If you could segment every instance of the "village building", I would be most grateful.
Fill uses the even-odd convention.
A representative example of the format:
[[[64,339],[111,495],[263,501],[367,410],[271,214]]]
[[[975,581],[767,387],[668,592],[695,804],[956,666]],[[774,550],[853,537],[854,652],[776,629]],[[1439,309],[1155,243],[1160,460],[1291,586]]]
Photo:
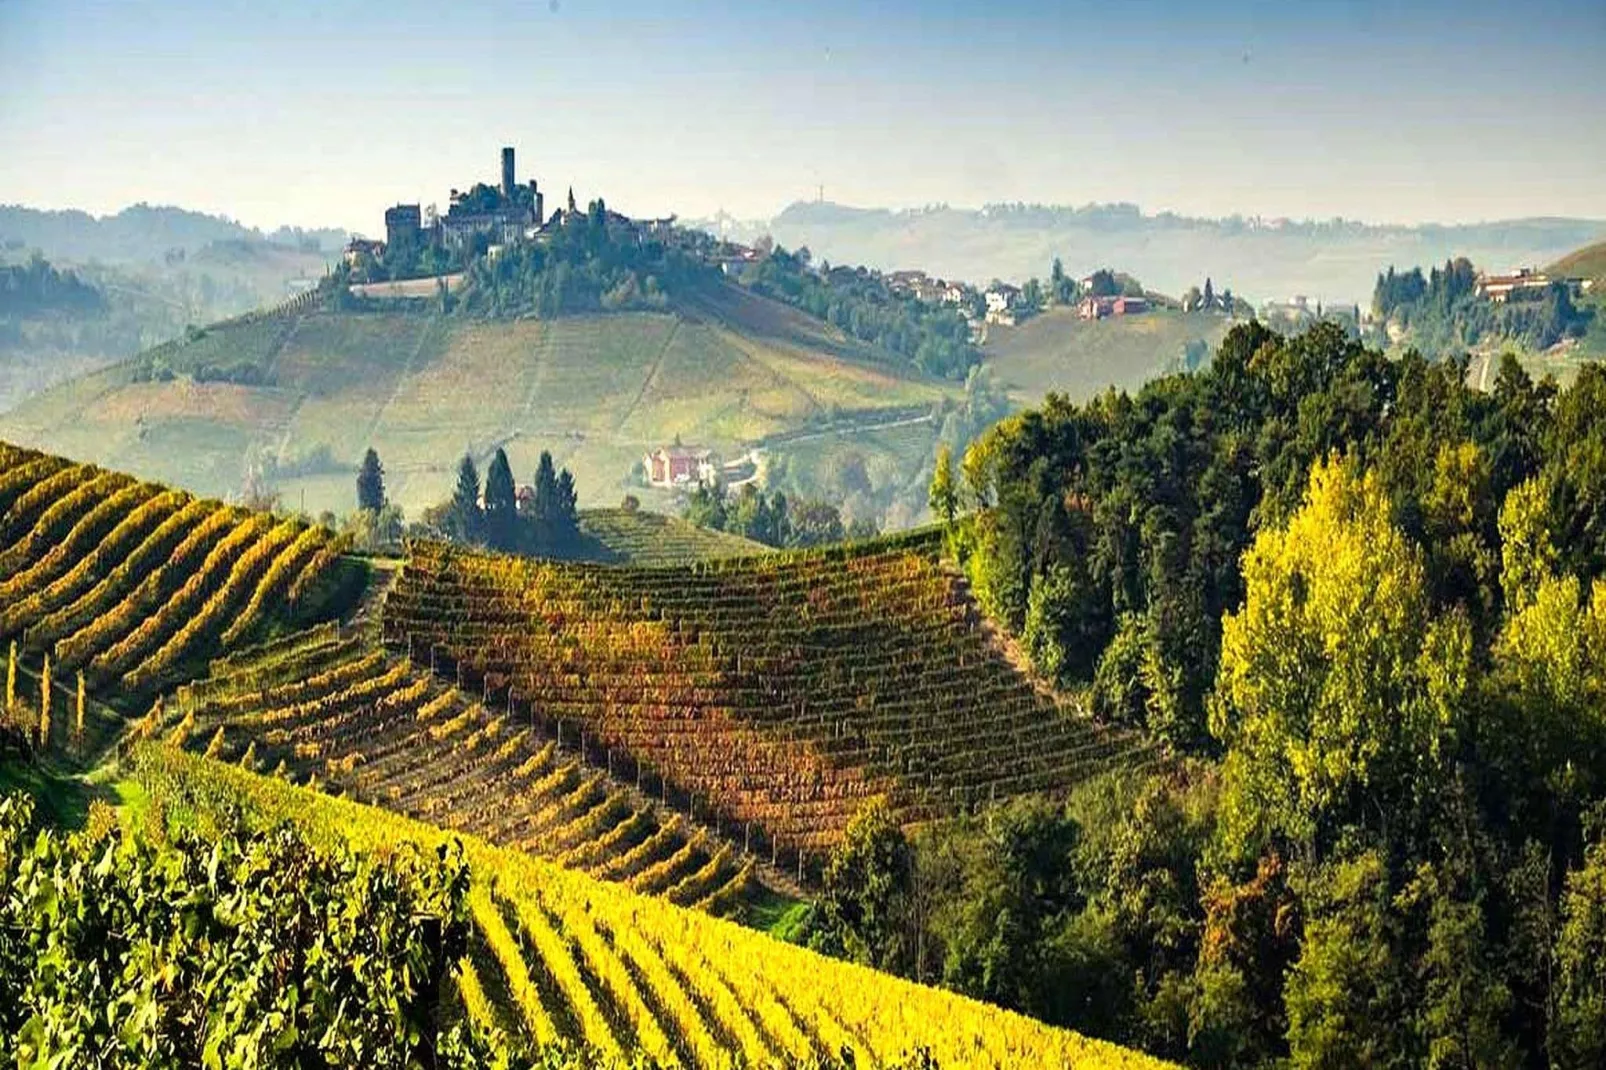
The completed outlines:
[[[710,449],[675,445],[657,449],[645,455],[643,463],[648,483],[653,486],[671,488],[695,485],[712,485],[719,480],[719,465],[714,452]]]
[[[1121,295],[1110,297],[1089,296],[1082,301],[1078,307],[1078,315],[1085,320],[1097,320],[1112,316],[1124,316],[1140,314],[1149,311],[1150,306],[1147,300],[1141,297]]]

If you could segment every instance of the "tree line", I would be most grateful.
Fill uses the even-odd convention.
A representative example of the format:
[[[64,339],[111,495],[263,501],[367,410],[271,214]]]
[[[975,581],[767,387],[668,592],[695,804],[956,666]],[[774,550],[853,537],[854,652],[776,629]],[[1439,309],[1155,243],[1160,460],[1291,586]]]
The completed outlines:
[[[879,534],[874,524],[866,520],[856,520],[845,526],[839,509],[828,502],[798,498],[790,499],[781,491],[768,495],[753,484],[745,484],[733,498],[722,484],[699,485],[692,493],[682,514],[683,518],[701,526],[734,534],[777,548],[798,548],[839,542],[846,538],[869,538]]]
[[[581,538],[578,525],[577,492],[574,479],[568,468],[557,469],[548,450],[541,453],[534,479],[522,498],[505,451],[499,447],[494,451],[482,484],[478,467],[469,453],[458,462],[455,487],[451,499],[425,510],[415,533],[491,548],[502,552],[549,556],[569,556],[578,550]],[[348,524],[360,548],[382,548],[399,542],[403,528],[401,511],[390,503],[385,490],[383,466],[375,449],[366,450],[356,478],[357,513]]]
[[[909,836],[868,812],[833,862],[812,937],[819,945],[1194,1065],[1599,1067],[1606,1053],[1606,541],[1606,367],[1587,365],[1569,389],[1533,380],[1508,357],[1487,394],[1467,387],[1465,361],[1387,360],[1328,323],[1287,339],[1250,323],[1230,332],[1208,369],[1074,405],[1061,398],[1007,420],[934,479],[932,497],[984,605],[1022,641],[1038,670],[1105,720],[1146,731],[1170,757],[1157,770],[1107,773],[1062,802],[1032,799]]]
[[[1477,268],[1466,258],[1454,258],[1424,275],[1420,266],[1398,273],[1392,265],[1376,279],[1372,304],[1374,314],[1379,320],[1397,325],[1409,343],[1431,354],[1449,354],[1464,351],[1487,341],[1506,341],[1536,350],[1549,348],[1564,339],[1582,337],[1592,323],[1594,308],[1574,305],[1568,285],[1560,282],[1514,290],[1506,301],[1497,303],[1477,296]]]

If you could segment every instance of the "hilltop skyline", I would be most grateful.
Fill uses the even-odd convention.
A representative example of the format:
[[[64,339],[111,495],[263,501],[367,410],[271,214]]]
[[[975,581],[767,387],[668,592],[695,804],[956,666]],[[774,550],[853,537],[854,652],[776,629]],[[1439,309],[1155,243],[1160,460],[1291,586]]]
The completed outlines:
[[[0,58],[8,107],[0,111],[0,202],[109,213],[136,202],[182,205],[269,229],[285,223],[376,233],[384,206],[397,202],[446,203],[448,189],[495,178],[495,147],[517,146],[521,178],[538,178],[553,204],[569,187],[632,214],[769,218],[799,199],[868,206],[1135,203],[1151,214],[1448,223],[1537,216],[1606,217],[1606,133],[1588,119],[1606,108],[1606,85],[1594,75],[1606,34],[1606,7],[1550,0],[1517,10],[1495,4],[1235,3],[1208,15],[1170,1],[1131,10],[1028,2],[943,9],[899,3],[869,11],[831,2],[780,14],[721,4],[482,3],[450,10],[403,1],[377,17],[361,5],[291,3],[272,9],[170,0],[134,10],[85,0],[16,0],[0,8]]]

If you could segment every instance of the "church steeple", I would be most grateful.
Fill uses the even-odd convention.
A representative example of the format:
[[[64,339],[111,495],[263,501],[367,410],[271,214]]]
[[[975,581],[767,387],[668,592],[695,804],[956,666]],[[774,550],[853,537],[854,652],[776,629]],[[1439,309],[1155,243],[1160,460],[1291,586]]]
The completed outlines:
[[[568,189],[567,212],[572,215],[577,213],[576,202],[572,185]]]

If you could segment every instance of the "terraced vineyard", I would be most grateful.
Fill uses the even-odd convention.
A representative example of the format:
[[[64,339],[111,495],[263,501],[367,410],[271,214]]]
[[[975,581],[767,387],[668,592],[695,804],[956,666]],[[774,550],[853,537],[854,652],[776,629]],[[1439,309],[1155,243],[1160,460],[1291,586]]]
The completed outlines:
[[[581,532],[596,540],[609,558],[620,563],[649,566],[685,564],[715,558],[769,552],[769,547],[740,536],[702,527],[685,520],[656,513],[613,508],[582,511],[579,516]]]
[[[640,1052],[669,1067],[763,1066],[850,1049],[862,1065],[877,1065],[922,1045],[945,1067],[1158,1068],[1159,1061],[971,1000],[815,954],[748,929],[469,837],[462,845],[474,875],[469,897],[474,924],[468,953],[458,971],[458,995],[466,1013],[518,1040],[564,1039],[594,1046],[607,1057]],[[146,744],[134,752],[140,778],[170,814],[189,814],[202,822],[239,803],[258,821],[294,820],[316,839],[342,839],[358,849],[387,852],[409,842],[433,851],[450,837],[433,827],[301,789],[162,746]]]
[[[310,606],[342,547],[326,529],[233,508],[95,467],[0,443],[0,640],[19,639],[24,653],[52,655],[58,673],[82,669],[95,689],[115,688],[126,694],[149,693],[181,676],[184,666],[249,640],[273,622]]]
[[[431,544],[417,545],[385,607],[382,632],[389,647],[453,672],[483,693],[582,746],[605,749],[647,769],[646,779],[666,781],[731,822],[758,822],[779,849],[799,855],[829,846],[866,799],[886,794],[903,820],[913,821],[1029,791],[1059,792],[1111,764],[1147,760],[1141,740],[1067,714],[1034,688],[997,649],[960,580],[941,565],[941,536],[924,533],[855,546],[726,560],[685,567],[631,568],[508,559]]]
[[[740,912],[754,887],[754,863],[739,857],[742,847],[675,815],[667,815],[640,792],[534,731],[530,725],[459,690],[325,625],[263,648],[251,657],[218,662],[212,677],[178,691],[165,716],[176,723],[168,738],[209,756],[351,796],[447,829],[465,831],[676,903],[726,915]]]

